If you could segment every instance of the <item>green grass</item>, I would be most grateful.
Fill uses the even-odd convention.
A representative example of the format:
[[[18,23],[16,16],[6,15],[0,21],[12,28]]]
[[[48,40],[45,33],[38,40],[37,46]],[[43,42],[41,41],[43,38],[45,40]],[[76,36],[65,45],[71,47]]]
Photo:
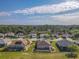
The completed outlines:
[[[56,45],[56,41],[52,41],[51,45],[53,45],[51,46],[55,48],[55,50],[54,48],[55,52],[59,52],[59,50]]]
[[[35,42],[33,42],[27,52],[29,53],[33,52],[33,49],[35,45]]]
[[[65,56],[65,53],[27,53],[27,52],[0,52],[0,59],[69,59],[69,58],[68,58]],[[75,59],[79,59],[79,57]],[[79,56],[79,55],[78,55]],[[71,58],[70,59],[71,59]]]
[[[50,54],[52,53],[33,53],[21,52],[1,52],[0,55],[0,59],[59,59],[57,58],[62,59],[67,59],[64,54],[60,53],[61,54],[56,53]]]

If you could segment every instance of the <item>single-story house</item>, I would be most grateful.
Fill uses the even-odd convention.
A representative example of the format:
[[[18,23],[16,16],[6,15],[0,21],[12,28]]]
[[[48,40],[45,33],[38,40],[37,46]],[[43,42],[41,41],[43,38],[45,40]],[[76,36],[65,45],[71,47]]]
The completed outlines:
[[[57,34],[54,34],[55,39],[56,38],[59,38],[59,34],[55,33]]]
[[[74,36],[74,34],[69,34],[69,38],[73,38]]]
[[[74,40],[74,44],[75,44],[79,46],[79,40]]]
[[[68,33],[63,33],[62,36],[64,38],[71,38],[75,35]]]
[[[45,39],[49,37],[49,35],[45,33],[40,33],[40,38],[45,38]]]
[[[0,38],[4,38],[4,33],[0,33]]]
[[[24,38],[25,37],[25,33],[21,31],[17,31],[19,32],[16,32],[15,36],[16,34],[16,37],[20,38]]]
[[[37,38],[37,34],[34,32],[30,32],[29,35],[30,38]]]
[[[26,43],[24,41],[20,40],[13,40],[10,45],[6,48],[6,50],[11,51],[23,51],[25,48]]]
[[[59,51],[69,51],[71,50],[67,47],[73,46],[74,44],[74,43],[68,40],[64,39],[62,40],[60,40],[56,42],[57,47],[61,50]]]
[[[61,35],[63,36],[61,37],[65,38],[69,38],[69,34],[65,33]]]
[[[15,35],[15,33],[11,32],[7,32],[6,34],[5,32],[5,37],[14,37]]]
[[[36,41],[36,42],[35,46],[34,51],[42,51],[45,52],[43,51],[50,52],[53,50],[53,49],[51,45],[48,41],[44,40],[40,40]]]
[[[0,48],[4,47],[6,44],[4,40],[5,39],[0,39]]]

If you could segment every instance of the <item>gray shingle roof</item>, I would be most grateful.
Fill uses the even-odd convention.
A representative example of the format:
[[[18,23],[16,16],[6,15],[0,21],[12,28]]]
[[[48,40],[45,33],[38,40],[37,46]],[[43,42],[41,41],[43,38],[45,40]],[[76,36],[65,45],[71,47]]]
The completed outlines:
[[[74,43],[70,41],[66,40],[59,40],[61,41],[57,41],[57,45],[59,46],[66,47],[73,45],[74,45]]]
[[[51,46],[50,43],[45,40],[38,40],[37,43],[37,48],[45,48]]]

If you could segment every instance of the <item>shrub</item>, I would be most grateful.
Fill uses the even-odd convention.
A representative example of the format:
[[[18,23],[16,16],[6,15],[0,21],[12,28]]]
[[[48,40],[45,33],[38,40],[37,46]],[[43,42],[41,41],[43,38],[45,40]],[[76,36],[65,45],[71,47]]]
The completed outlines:
[[[74,45],[72,46],[67,47],[70,49],[70,52],[78,52],[79,49],[78,46]]]
[[[69,58],[74,58],[74,59],[78,57],[78,54],[74,52],[69,52],[71,53],[68,53],[65,55]]]

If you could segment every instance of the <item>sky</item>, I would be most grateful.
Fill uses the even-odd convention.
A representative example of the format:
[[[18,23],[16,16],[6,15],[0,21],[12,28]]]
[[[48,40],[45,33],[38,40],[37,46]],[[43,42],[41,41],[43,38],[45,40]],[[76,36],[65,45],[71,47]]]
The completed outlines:
[[[79,0],[0,0],[0,25],[79,25]]]

